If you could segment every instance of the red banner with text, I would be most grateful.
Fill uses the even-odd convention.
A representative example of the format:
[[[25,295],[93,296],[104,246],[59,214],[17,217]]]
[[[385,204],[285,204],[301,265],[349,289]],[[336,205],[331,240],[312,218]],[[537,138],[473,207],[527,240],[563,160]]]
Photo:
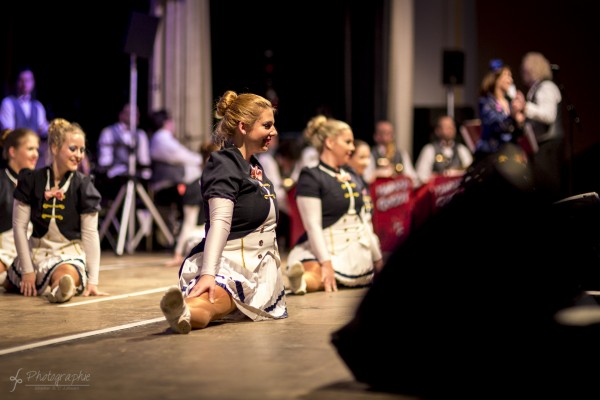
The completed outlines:
[[[373,227],[380,240],[382,252],[391,252],[408,237],[411,228],[412,220],[412,201],[413,189],[411,179],[403,176],[391,178],[378,178],[369,186],[374,207],[373,214]]]
[[[462,175],[448,176],[439,175],[434,177],[426,184],[421,186],[415,191],[414,202],[413,227],[419,226],[451,200],[452,196],[456,193],[462,180]]]

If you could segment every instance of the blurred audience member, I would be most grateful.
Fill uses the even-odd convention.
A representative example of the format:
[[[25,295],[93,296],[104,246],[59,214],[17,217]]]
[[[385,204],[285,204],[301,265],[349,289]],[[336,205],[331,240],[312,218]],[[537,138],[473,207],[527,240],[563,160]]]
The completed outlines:
[[[5,97],[0,104],[0,129],[6,129],[27,128],[32,130],[37,133],[40,138],[39,157],[37,163],[36,168],[40,168],[47,165],[47,148],[48,124],[46,110],[42,103],[36,99],[35,92],[35,79],[33,71],[28,66],[18,71],[16,83],[16,94]]]
[[[152,176],[149,183],[149,188],[153,193],[153,201],[173,234],[177,234],[179,217],[182,211],[181,196],[178,191],[178,184],[188,185],[200,178],[201,173],[202,155],[189,149],[175,137],[175,123],[169,111],[162,109],[150,113],[150,119],[152,134],[150,141],[150,154],[152,169]]]
[[[395,140],[394,127],[390,121],[385,120],[381,120],[376,123],[375,130],[373,137],[375,143],[372,149],[372,156],[371,163],[364,174],[365,179],[368,183],[372,183],[376,178],[387,178],[402,175],[406,176],[411,179],[414,188],[420,185],[417,175],[410,156],[407,151],[398,147]]]
[[[132,110],[129,104],[125,104],[118,115],[118,122],[106,127],[101,131],[98,142],[98,158],[95,172],[96,178],[96,186],[102,191],[103,199],[108,200],[114,200],[121,187],[126,184],[128,178],[140,178],[146,182],[151,178],[152,172],[148,136],[144,130],[137,128],[140,116],[136,106],[134,113],[136,130],[135,134],[130,133],[131,114]],[[135,170],[135,176],[130,176],[130,155],[133,159],[131,167]]]
[[[205,236],[205,230],[206,216],[204,210],[201,189],[201,176],[190,183],[177,185],[181,196],[181,200],[183,217],[181,227],[176,243],[172,259],[166,262],[165,266],[180,266],[186,256],[196,244],[198,244]],[[211,142],[207,142],[201,146],[201,154],[204,165],[213,151],[219,150],[218,146]]]
[[[162,109],[151,113],[150,120],[152,127],[152,136],[150,140],[150,156],[153,170],[150,187],[156,192],[166,188],[174,187],[179,183],[189,184],[199,178],[201,174],[202,155],[189,149],[179,141],[175,135],[175,123],[169,111]]]
[[[434,176],[440,175],[449,176],[462,175],[466,169],[471,165],[473,158],[470,150],[463,144],[456,141],[456,135],[457,129],[453,118],[447,115],[443,115],[437,119],[436,125],[434,131],[434,137],[431,142],[425,145],[422,149],[417,159],[416,166],[417,175],[422,184],[426,184]]]

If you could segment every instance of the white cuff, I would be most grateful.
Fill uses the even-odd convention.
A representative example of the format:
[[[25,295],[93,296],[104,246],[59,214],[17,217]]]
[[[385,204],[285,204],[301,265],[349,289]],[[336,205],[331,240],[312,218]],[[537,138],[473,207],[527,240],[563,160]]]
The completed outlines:
[[[12,226],[13,224],[14,239],[20,265],[23,273],[29,273],[34,272],[28,238],[27,237],[28,225],[30,221],[31,210],[30,206],[17,200],[14,200],[13,205]]]
[[[320,198],[298,196],[296,200],[298,208],[302,221],[307,233],[310,246],[312,251],[320,263],[332,259],[327,249],[322,224],[322,206]]]
[[[226,244],[230,232],[233,213],[234,204],[231,200],[222,198],[211,198],[208,202],[210,213],[210,227],[207,233],[203,257],[203,264],[201,270],[201,275],[215,275],[218,269],[223,250]]]
[[[93,213],[82,214],[80,218],[81,226],[82,246],[86,257],[86,268],[88,275],[88,283],[98,285],[99,281],[100,253],[100,243],[98,231],[98,212]]]

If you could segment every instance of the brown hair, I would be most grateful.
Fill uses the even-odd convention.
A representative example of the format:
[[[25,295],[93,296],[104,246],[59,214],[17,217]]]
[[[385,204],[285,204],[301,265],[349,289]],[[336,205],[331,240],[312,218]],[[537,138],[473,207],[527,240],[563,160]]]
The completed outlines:
[[[13,130],[11,129],[4,129],[0,136],[0,148],[2,148],[2,153],[3,159],[8,160],[9,156],[8,152],[11,147],[18,148],[22,144],[25,137],[29,135],[33,136],[39,140],[39,136],[32,130],[28,128],[18,128]]]
[[[498,68],[490,71],[485,75],[482,81],[480,89],[480,96],[486,96],[494,92],[495,85],[498,79],[504,71],[508,71],[512,73],[511,68],[506,65]]]

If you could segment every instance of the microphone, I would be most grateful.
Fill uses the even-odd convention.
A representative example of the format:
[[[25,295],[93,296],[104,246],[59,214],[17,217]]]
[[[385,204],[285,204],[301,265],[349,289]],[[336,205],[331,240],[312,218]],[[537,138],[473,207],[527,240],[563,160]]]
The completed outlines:
[[[560,68],[558,64],[550,64],[550,66],[551,70],[556,72],[560,71]]]

